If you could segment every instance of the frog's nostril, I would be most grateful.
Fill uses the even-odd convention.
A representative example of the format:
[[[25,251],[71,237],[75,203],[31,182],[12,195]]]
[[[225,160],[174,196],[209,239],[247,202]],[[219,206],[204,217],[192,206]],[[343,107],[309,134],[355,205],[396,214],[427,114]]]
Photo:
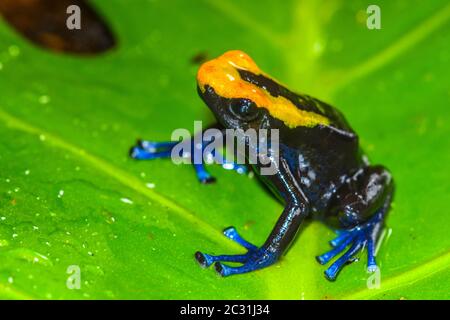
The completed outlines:
[[[0,0],[0,13],[9,24],[25,37],[34,43],[40,46],[54,51],[81,54],[97,54],[103,52],[112,48],[117,44],[114,36],[104,19],[84,0]],[[68,22],[76,11],[68,11],[68,8],[74,5],[79,8],[79,25],[80,29],[73,29],[68,27]],[[78,17],[72,17],[74,20]]]

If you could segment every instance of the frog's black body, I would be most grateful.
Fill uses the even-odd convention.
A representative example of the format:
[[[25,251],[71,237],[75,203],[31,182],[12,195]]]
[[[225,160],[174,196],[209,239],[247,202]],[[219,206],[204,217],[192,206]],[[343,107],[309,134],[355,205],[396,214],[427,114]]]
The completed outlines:
[[[279,129],[279,161],[270,158],[277,169],[274,175],[260,175],[261,166],[257,164],[252,166],[260,178],[284,204],[285,208],[268,238],[261,247],[255,246],[241,238],[235,229],[231,227],[224,231],[225,235],[241,244],[249,251],[246,255],[212,255],[196,252],[196,259],[204,266],[208,266],[215,262],[215,268],[222,276],[247,272],[271,265],[280,258],[294,238],[303,220],[307,218],[316,218],[337,229],[341,230],[338,237],[330,242],[334,249],[316,258],[323,264],[328,262],[350,246],[349,250],[338,259],[325,273],[328,279],[334,280],[342,267],[359,251],[366,247],[368,251],[368,268],[372,271],[376,270],[375,255],[375,247],[392,199],[393,185],[390,173],[381,166],[370,166],[359,146],[358,137],[338,110],[323,102],[308,96],[296,94],[264,75],[237,68],[240,77],[239,81],[250,83],[263,92],[268,93],[273,97],[283,97],[290,101],[296,108],[326,117],[328,123],[308,126],[289,126],[271,114],[270,110],[256,105],[252,100],[239,97],[239,91],[236,97],[222,97],[210,84],[198,88],[199,95],[213,112],[221,125],[226,128],[237,129]],[[195,167],[202,182],[211,182],[212,180],[203,168]],[[144,158],[145,150],[134,148],[132,153],[134,158]],[[238,267],[232,267],[222,264],[221,261],[239,262],[244,265]]]
[[[352,227],[364,221],[362,219],[353,224],[349,221],[339,221],[338,216],[342,211],[343,199],[350,194],[361,191],[361,184],[366,184],[363,180],[373,173],[380,176],[380,184],[384,184],[389,178],[389,174],[381,167],[372,167],[368,164],[367,159],[359,146],[357,135],[337,134],[329,128],[317,126],[313,128],[301,127],[293,129],[287,128],[276,119],[271,119],[271,128],[280,128],[280,158],[285,159],[296,181],[308,200],[312,218],[321,220],[335,228]],[[264,176],[259,177],[266,183],[273,192],[278,193],[277,189],[271,186],[272,182]],[[392,187],[383,187],[387,193]],[[385,194],[377,194],[378,197],[384,198]],[[381,205],[377,202],[374,206]],[[377,200],[373,197],[372,201]],[[383,174],[387,176],[382,178]]]

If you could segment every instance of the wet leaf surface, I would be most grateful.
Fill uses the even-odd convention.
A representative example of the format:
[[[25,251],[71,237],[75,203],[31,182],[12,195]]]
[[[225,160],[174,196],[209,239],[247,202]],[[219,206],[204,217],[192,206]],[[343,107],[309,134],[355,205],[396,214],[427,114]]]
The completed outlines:
[[[9,298],[280,298],[292,299],[379,298],[401,299],[424,298],[448,298],[450,251],[448,211],[450,145],[449,134],[449,32],[450,6],[444,1],[381,1],[382,30],[367,30],[365,23],[367,1],[285,1],[200,1],[194,6],[188,1],[136,1],[113,0],[92,2],[117,33],[119,46],[108,54],[92,58],[57,55],[34,46],[4,22],[0,22],[0,295]],[[314,256],[327,250],[333,232],[317,222],[308,223],[282,261],[274,266],[254,273],[222,279],[211,270],[202,270],[193,259],[193,253],[200,249],[215,253],[239,253],[242,249],[220,235],[223,228],[234,224],[251,242],[262,244],[283,208],[255,180],[211,167],[219,182],[206,186],[198,184],[190,166],[175,166],[169,161],[136,162],[127,158],[127,151],[137,138],[168,140],[173,129],[182,127],[192,129],[194,119],[212,123],[213,117],[197,96],[195,78],[198,62],[236,48],[247,51],[265,71],[296,90],[308,93],[338,106],[360,136],[362,145],[372,162],[385,164],[393,173],[397,187],[393,209],[387,220],[388,229],[378,254],[381,270],[381,287],[377,290],[366,288],[365,257],[344,269],[335,283],[329,283],[323,276],[324,268],[316,263]],[[73,265],[81,267],[81,289],[67,289],[67,268]]]

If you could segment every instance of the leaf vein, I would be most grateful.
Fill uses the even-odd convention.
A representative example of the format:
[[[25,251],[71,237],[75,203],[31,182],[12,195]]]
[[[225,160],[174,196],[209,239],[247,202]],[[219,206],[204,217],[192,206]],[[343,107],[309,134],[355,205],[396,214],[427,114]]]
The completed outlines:
[[[348,70],[342,71],[335,75],[336,77],[335,84],[330,89],[330,91],[334,92],[359,78],[363,77],[371,73],[392,61],[421,41],[427,38],[431,34],[445,23],[450,17],[450,5],[447,5],[411,31],[407,33],[390,45],[364,62]]]
[[[349,300],[362,299],[378,295],[384,292],[387,292],[394,289],[410,285],[415,282],[431,276],[436,273],[448,269],[450,264],[450,251],[447,251],[446,253],[433,259],[423,263],[415,267],[397,275],[395,275],[381,281],[381,285],[380,289],[376,290],[363,289],[354,293],[342,296],[341,299]]]

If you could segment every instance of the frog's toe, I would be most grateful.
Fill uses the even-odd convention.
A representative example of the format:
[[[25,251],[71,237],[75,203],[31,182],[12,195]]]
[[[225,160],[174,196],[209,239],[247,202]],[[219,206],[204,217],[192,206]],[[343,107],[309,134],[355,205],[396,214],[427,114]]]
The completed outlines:
[[[195,258],[200,265],[205,268],[210,266],[212,264],[214,260],[213,260],[212,256],[209,255],[201,252],[199,251],[198,250],[195,254]]]
[[[216,272],[223,276],[227,276],[235,274],[239,274],[251,272],[268,266],[272,264],[277,260],[275,254],[267,252],[265,249],[261,248],[256,251],[249,251],[247,254],[243,255],[243,261],[234,261],[237,262],[241,262],[244,264],[242,266],[234,267],[226,265],[220,262],[216,262],[214,265]]]
[[[199,182],[203,184],[212,184],[216,182],[216,178],[212,176],[209,175],[204,177],[199,177]]]
[[[235,227],[231,226],[227,228],[223,230],[223,232],[225,236],[241,245],[250,251],[254,251],[258,249],[258,247],[252,244],[241,237],[237,231]]]
[[[357,239],[352,245],[348,251],[344,254],[331,265],[324,273],[327,279],[331,281],[335,280],[338,274],[343,267],[345,265],[350,262],[352,262],[354,257],[359,251],[363,249],[365,244],[365,240],[363,239]]]
[[[247,259],[249,257],[245,254],[241,255],[211,255],[197,251],[195,254],[195,258],[199,264],[203,267],[208,267],[214,263],[219,261],[236,262],[244,263]]]
[[[333,249],[321,255],[316,257],[316,259],[319,263],[323,265],[327,263],[339,254],[344,251],[347,246],[353,241],[357,234],[353,234],[349,232],[349,233],[340,239],[336,238],[335,244]]]
[[[371,272],[375,272],[378,268],[375,257],[375,243],[373,239],[369,239],[367,243],[368,262],[367,263],[367,271],[373,273]]]
[[[139,157],[139,153],[141,149],[138,147],[134,146],[129,149],[129,156],[134,159],[137,159]]]
[[[246,254],[230,255],[211,255],[199,252],[194,253],[196,260],[204,267],[208,267],[214,263],[214,267],[217,273],[224,276],[249,272],[268,266],[276,261],[276,253],[270,252],[266,249],[258,247],[243,239],[239,234],[234,227],[228,227],[223,232],[225,236],[241,245],[248,250]],[[242,266],[234,267],[223,264],[222,262],[233,262],[242,263]]]
[[[368,258],[367,269],[370,272],[374,272],[378,269],[375,258],[375,248],[376,240],[380,231],[383,220],[381,215],[377,215],[372,219],[362,225],[349,230],[342,230],[338,232],[338,236],[330,242],[333,249],[321,255],[316,257],[317,261],[322,264],[326,264],[327,263],[340,254],[345,251],[346,247],[351,247],[325,271],[325,275],[328,280],[334,281],[342,268],[347,264],[356,260],[355,255],[362,250],[367,247]]]
[[[330,245],[335,248],[336,247],[337,247],[347,240],[352,234],[350,231],[344,230],[336,230],[336,233],[338,236],[330,241],[329,242]]]
[[[234,227],[230,227],[226,228],[223,232],[226,237],[236,242],[244,247],[248,250],[248,254],[232,255],[211,255],[198,251],[195,253],[195,257],[199,264],[204,267],[208,267],[215,262],[223,261],[230,262],[238,262],[243,263],[247,262],[250,258],[250,253],[255,253],[258,249],[258,247],[250,243],[242,238]],[[228,271],[224,271],[224,275],[226,275]],[[227,268],[224,269],[228,270]]]
[[[225,265],[219,262],[215,262],[214,267],[215,271],[220,275],[224,277],[235,274],[247,273],[248,272],[255,270],[255,268],[250,265],[245,265],[238,267],[233,267]]]

